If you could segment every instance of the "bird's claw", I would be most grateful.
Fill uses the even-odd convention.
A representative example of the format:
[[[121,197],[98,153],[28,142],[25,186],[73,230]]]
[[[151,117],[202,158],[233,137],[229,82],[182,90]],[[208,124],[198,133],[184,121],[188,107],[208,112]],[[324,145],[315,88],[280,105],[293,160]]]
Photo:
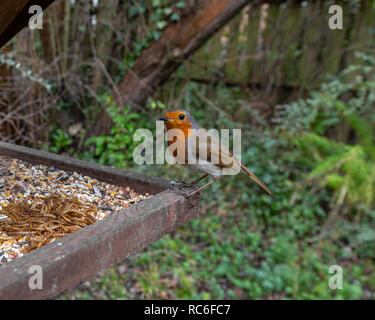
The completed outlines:
[[[180,194],[186,198],[189,198],[196,193],[196,190],[189,193],[185,192],[184,189],[184,188],[188,187],[189,188],[193,187],[197,189],[198,189],[198,186],[191,184],[176,182],[173,181],[172,184],[173,186],[167,190]]]
[[[185,188],[190,188],[195,187],[193,188],[197,189],[200,187],[194,184],[187,183],[181,182],[171,181],[171,183],[173,186],[174,189],[176,187],[180,189],[178,190],[183,190]]]

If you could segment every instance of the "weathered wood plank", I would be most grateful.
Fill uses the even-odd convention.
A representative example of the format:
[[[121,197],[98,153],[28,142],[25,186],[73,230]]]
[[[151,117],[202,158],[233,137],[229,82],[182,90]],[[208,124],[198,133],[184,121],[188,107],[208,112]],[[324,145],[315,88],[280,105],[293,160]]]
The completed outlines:
[[[1,35],[4,31],[15,18],[21,11],[25,6],[29,0],[23,0],[15,1],[7,0],[3,0],[0,5],[0,33]]]
[[[0,5],[0,48],[2,47],[10,40],[21,30],[28,25],[29,20],[31,16],[28,11],[32,5],[37,5],[41,6],[43,10],[47,8],[54,0],[1,0]]]

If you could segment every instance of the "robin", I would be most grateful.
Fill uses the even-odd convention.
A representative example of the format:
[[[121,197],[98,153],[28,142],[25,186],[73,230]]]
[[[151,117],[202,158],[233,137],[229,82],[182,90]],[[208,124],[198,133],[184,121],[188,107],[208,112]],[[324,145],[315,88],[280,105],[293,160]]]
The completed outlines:
[[[223,143],[200,126],[190,113],[181,109],[167,110],[160,119],[164,124],[167,131],[167,135],[168,149],[172,156],[176,159],[178,164],[184,165],[192,169],[206,174],[192,183],[193,185],[210,175],[214,178],[209,182],[188,195],[189,197],[207,187],[216,181],[226,173],[232,174],[241,172],[247,175],[266,191],[267,193],[271,194],[271,192],[265,184],[257,177],[241,162],[233,155]]]

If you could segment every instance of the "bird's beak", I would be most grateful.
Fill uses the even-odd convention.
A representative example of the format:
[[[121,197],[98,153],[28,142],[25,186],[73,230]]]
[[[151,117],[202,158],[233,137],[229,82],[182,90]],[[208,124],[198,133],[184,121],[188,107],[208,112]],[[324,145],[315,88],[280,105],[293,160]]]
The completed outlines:
[[[163,116],[158,120],[165,121],[171,120],[168,118],[169,117]]]

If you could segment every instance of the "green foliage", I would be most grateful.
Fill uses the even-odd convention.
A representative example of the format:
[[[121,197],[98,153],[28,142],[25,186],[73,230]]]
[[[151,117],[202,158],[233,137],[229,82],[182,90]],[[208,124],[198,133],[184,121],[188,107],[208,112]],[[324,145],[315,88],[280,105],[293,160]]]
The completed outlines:
[[[164,109],[166,108],[165,103],[164,105],[161,101],[152,99],[150,98],[147,103],[148,108],[153,109]]]
[[[72,140],[67,133],[64,132],[61,128],[57,128],[52,132],[51,136],[52,140],[51,144],[48,148],[48,151],[56,153],[68,152],[71,153],[73,152],[73,148],[71,148],[72,143],[73,141]]]
[[[295,139],[297,147],[305,152],[306,156],[310,157],[315,160],[315,167],[308,176],[311,178],[317,178],[323,184],[335,190],[334,198],[337,200],[345,191],[345,198],[349,204],[358,207],[363,204],[368,206],[372,206],[374,202],[375,186],[375,164],[372,159],[365,151],[362,145],[351,146],[345,145],[340,146],[326,138],[319,136],[314,133],[307,133]]]
[[[135,42],[134,47],[124,58],[121,65],[119,67],[119,73],[115,80],[118,83],[123,77],[126,71],[134,66],[134,63],[137,57],[139,57],[143,50],[147,49],[150,45],[152,41],[157,41],[161,36],[162,32],[168,24],[170,22],[179,22],[181,10],[185,8],[185,1],[179,1],[176,3],[168,1],[167,3],[161,0],[152,0],[152,9],[150,12],[150,20],[152,25],[146,37],[141,38]],[[144,14],[148,9],[146,4],[142,5],[139,4],[132,6],[130,11],[131,15]]]
[[[127,167],[133,158],[133,151],[137,144],[137,143],[133,141],[133,136],[136,130],[141,127],[146,128],[149,126],[147,121],[141,119],[141,115],[137,113],[131,112],[129,105],[122,108],[117,107],[115,103],[110,96],[106,96],[107,108],[106,110],[111,118],[114,124],[109,136],[102,136],[92,137],[86,140],[85,145],[93,147],[93,153],[86,152],[83,158],[96,160],[100,163],[121,168]]]
[[[359,143],[364,149],[370,158],[375,160],[375,146],[374,135],[375,133],[374,126],[367,121],[363,118],[354,113],[346,116],[345,118],[350,124],[356,134],[357,139]]]
[[[373,57],[357,53],[357,57],[362,60],[363,64],[348,67],[336,77],[331,77],[330,81],[323,84],[319,92],[313,92],[308,99],[282,106],[276,120],[283,130],[287,130],[298,150],[302,151],[302,162],[313,168],[308,177],[320,181],[320,186],[327,186],[334,190],[333,200],[337,202],[341,198],[340,202],[345,200],[347,204],[361,210],[362,206],[373,207],[375,196],[375,146],[374,135],[375,113],[373,107],[375,100],[375,61]],[[342,137],[344,143],[340,143],[326,136],[335,131],[344,128],[355,137],[355,145],[350,139],[350,134]]]
[[[340,123],[344,121],[348,122],[358,129],[364,123],[362,119],[366,119],[366,125],[367,129],[363,128],[367,137],[371,136],[368,128],[375,127],[375,114],[372,109],[375,103],[375,79],[374,75],[375,67],[375,58],[371,55],[365,55],[357,52],[356,56],[361,64],[349,66],[337,75],[328,77],[328,81],[322,84],[319,91],[312,91],[307,99],[289,103],[278,107],[278,113],[274,120],[281,128],[293,134],[302,131],[312,131],[320,135],[327,134],[329,130],[335,127]]]
[[[374,224],[370,224],[366,222],[367,223],[353,224],[343,224],[340,226],[343,231],[339,240],[349,242],[350,246],[357,256],[363,259],[375,259],[375,231]],[[375,217],[375,211],[366,212],[374,217]]]

